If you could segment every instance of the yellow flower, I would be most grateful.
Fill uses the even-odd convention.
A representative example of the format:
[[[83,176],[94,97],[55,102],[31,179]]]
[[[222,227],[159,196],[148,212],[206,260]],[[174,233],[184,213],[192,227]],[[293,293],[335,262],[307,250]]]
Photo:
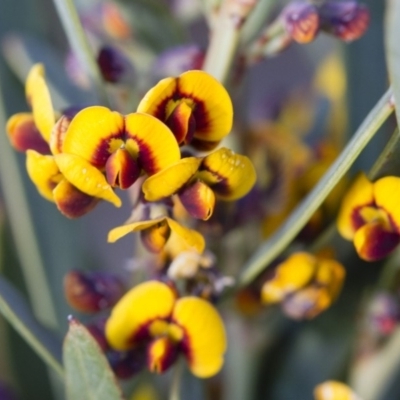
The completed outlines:
[[[26,164],[28,174],[42,196],[48,200],[56,203],[58,209],[66,216],[72,218],[82,216],[94,208],[100,198],[111,199],[118,204],[118,198],[113,197],[112,189],[105,181],[100,191],[93,191],[89,193],[83,193],[78,186],[72,184],[66,177],[58,161],[63,140],[65,132],[71,118],[64,114],[57,122],[50,95],[45,79],[45,72],[43,64],[36,64],[31,68],[26,81],[26,97],[32,109],[32,114],[26,113],[20,113],[11,117],[7,124],[7,130],[11,142],[17,150],[26,151]]]
[[[139,104],[137,111],[151,114],[168,125],[174,134],[179,144],[190,144],[198,150],[211,150],[217,146],[223,137],[229,133],[232,127],[233,115],[233,109],[231,100],[225,88],[214,78],[206,72],[194,70],[186,72],[175,78],[170,77],[162,80],[147,93]]]
[[[134,232],[141,232],[141,238],[143,243],[148,250],[152,252],[160,252],[170,242],[177,246],[179,242],[179,251],[187,251],[192,250],[201,254],[204,250],[205,246],[205,241],[202,235],[196,231],[185,227],[167,216],[160,216],[160,217],[144,221],[135,221],[129,220],[123,225],[115,228],[110,231],[108,235],[108,241],[113,243],[129,233]]]
[[[300,252],[292,255],[286,260],[277,266],[274,277],[266,281],[262,287],[261,294],[263,304],[270,304],[281,303],[284,312],[289,316],[296,319],[310,318],[314,317],[329,307],[339,294],[345,275],[345,270],[341,264],[334,260],[317,257],[308,253]]]
[[[143,193],[147,201],[157,201],[177,193],[182,204],[192,217],[205,220],[210,218],[213,212],[216,198],[231,201],[241,198],[249,192],[255,183],[256,177],[255,170],[251,162],[246,156],[238,155],[226,148],[222,148],[203,158],[190,157],[184,158],[169,167],[150,177],[143,184]]]
[[[317,400],[361,400],[361,398],[354,393],[348,386],[340,382],[334,381],[327,381],[317,386],[314,390],[314,399]]]
[[[187,360],[191,372],[198,377],[205,378],[212,376],[219,372],[223,364],[223,358],[226,348],[226,336],[223,321],[213,306],[205,300],[195,297],[184,297],[177,299],[173,290],[165,284],[157,281],[150,281],[141,284],[130,290],[115,306],[106,324],[106,337],[111,346],[117,350],[127,350],[147,342],[147,366],[153,372],[162,373],[175,361],[179,353],[183,353]]]
[[[366,261],[373,261],[378,260],[386,256],[395,249],[400,242],[400,212],[397,199],[400,194],[400,178],[391,176],[382,178],[373,183],[369,181],[364,174],[360,174],[343,199],[337,221],[337,225],[339,232],[343,238],[353,242],[359,256]]]
[[[164,124],[150,115],[139,113],[134,113],[124,116],[107,108],[98,106],[91,106],[80,111],[71,122],[65,135],[61,152],[80,159],[81,169],[86,168],[88,174],[64,171],[69,180],[86,193],[90,194],[85,182],[87,178],[97,187],[101,188],[104,184],[104,179],[99,179],[100,175],[91,175],[92,168],[105,172],[107,184],[125,189],[131,186],[137,179],[143,171],[149,175],[157,173],[180,159],[180,150],[172,133]]]

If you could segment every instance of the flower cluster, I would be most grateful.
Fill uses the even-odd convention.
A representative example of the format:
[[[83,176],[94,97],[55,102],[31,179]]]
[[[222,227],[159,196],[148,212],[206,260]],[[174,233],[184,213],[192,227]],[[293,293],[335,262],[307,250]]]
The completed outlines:
[[[120,207],[122,202],[115,190],[131,188],[134,206],[131,218],[123,225],[110,230],[109,241],[113,242],[131,232],[140,231],[142,242],[162,266],[158,273],[158,279],[140,284],[122,296],[125,289],[120,280],[112,274],[72,271],[65,277],[65,294],[70,305],[79,311],[93,313],[114,307],[106,323],[91,324],[91,330],[108,357],[118,376],[127,377],[138,371],[146,364],[152,372],[164,372],[182,352],[187,359],[191,370],[198,377],[209,377],[218,372],[222,366],[226,343],[225,331],[220,316],[208,300],[214,300],[231,281],[218,272],[213,257],[205,255],[205,240],[199,232],[186,226],[190,217],[203,220],[211,218],[217,199],[231,201],[243,197],[252,189],[256,178],[255,169],[248,158],[224,147],[216,148],[232,128],[233,110],[229,95],[220,83],[205,72],[195,70],[186,72],[176,78],[164,78],[144,95],[135,112],[125,115],[101,106],[93,106],[58,113],[54,111],[42,64],[34,65],[27,79],[27,99],[32,108],[32,114],[18,114],[10,118],[7,128],[11,142],[18,150],[26,152],[28,173],[40,193],[47,199],[53,201],[64,215],[73,218],[87,214],[101,199]],[[186,296],[178,298],[175,281],[186,280]]]

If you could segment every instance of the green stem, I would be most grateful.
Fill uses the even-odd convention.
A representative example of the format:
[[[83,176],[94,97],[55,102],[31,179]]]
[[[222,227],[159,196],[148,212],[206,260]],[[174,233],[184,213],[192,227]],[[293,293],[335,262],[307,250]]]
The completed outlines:
[[[309,194],[288,218],[280,229],[267,241],[262,244],[251,258],[246,264],[243,272],[239,280],[239,285],[244,286],[248,284],[256,278],[290,243],[305,225],[342,177],[344,176],[361,152],[381,126],[391,114],[394,109],[391,87],[382,97],[380,100],[367,116],[342,153],[332,165],[323,177]]]
[[[228,77],[228,73],[231,67],[239,40],[239,31],[231,22],[229,18],[224,15],[218,19],[216,30],[213,33],[212,39],[207,52],[203,68],[204,70],[212,75],[222,83],[224,83]]]
[[[171,384],[171,388],[169,398],[169,400],[180,400],[180,390],[182,377],[183,369],[183,363],[179,359],[174,370],[172,383]]]
[[[79,18],[79,16],[74,5],[73,0],[53,0],[59,16],[67,36],[69,42],[72,49],[77,56],[82,68],[84,68],[90,79],[97,94],[99,102],[105,106],[109,106],[109,102],[100,70],[95,60]]]
[[[57,320],[54,305],[47,280],[43,261],[40,253],[39,246],[37,241],[26,194],[23,185],[15,153],[8,143],[6,134],[2,128],[0,136],[0,180],[3,196],[17,251],[29,296],[35,314],[39,321],[48,327],[57,328]],[[0,86],[0,127],[6,126],[6,121],[3,103],[3,95]]]
[[[243,25],[253,10],[259,0],[255,0],[251,6],[246,7],[237,0],[223,0],[215,25],[215,29],[212,33],[210,45],[209,45],[204,63],[203,69],[212,75],[221,82],[225,83],[229,75],[239,42],[239,40]]]

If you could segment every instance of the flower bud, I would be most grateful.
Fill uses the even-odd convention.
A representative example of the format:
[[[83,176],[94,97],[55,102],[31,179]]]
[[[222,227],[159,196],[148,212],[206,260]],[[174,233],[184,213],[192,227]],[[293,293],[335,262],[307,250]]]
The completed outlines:
[[[299,43],[305,44],[314,40],[318,33],[320,25],[319,14],[316,6],[305,2],[298,1],[290,3],[283,9],[281,16],[285,29],[292,39]]]
[[[68,273],[64,279],[64,286],[65,296],[69,304],[75,309],[81,312],[93,313],[113,306],[122,296],[125,290],[123,285],[120,280],[116,275],[110,273],[94,271],[95,272],[86,272],[74,270]]]
[[[118,49],[114,47],[109,46],[105,46],[100,49],[97,59],[97,61],[104,79],[108,82],[114,83],[129,82],[133,81],[134,70],[132,64],[128,58],[123,52]]]
[[[323,30],[333,35],[346,42],[350,42],[359,38],[363,35],[369,26],[370,16],[368,8],[364,4],[359,4],[355,1],[345,1],[341,2],[335,1],[327,1],[321,6],[320,10],[321,26]]]

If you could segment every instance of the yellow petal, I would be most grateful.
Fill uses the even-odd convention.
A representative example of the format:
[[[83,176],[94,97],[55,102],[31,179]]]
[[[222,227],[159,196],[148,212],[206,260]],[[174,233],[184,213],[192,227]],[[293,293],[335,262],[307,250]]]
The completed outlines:
[[[136,150],[132,149],[131,153],[137,152],[137,159],[142,168],[150,175],[154,174],[179,161],[181,156],[179,147],[174,136],[168,127],[157,119],[150,115],[139,113],[135,113],[125,116],[125,127],[127,138],[127,148],[129,152],[131,144]]]
[[[59,168],[56,163],[53,156],[47,155],[43,155],[33,150],[27,150],[26,155],[27,155],[26,162],[27,171],[29,176],[36,186],[40,194],[48,200],[50,201],[54,201],[53,196],[53,190],[62,178]]]
[[[138,106],[137,111],[138,112],[146,113],[154,116],[162,121],[165,121],[167,117],[166,112],[166,104],[173,96],[177,87],[177,83],[176,78],[166,78],[160,81],[152,88],[148,91],[142,99]]]
[[[92,106],[84,109],[77,113],[71,122],[65,135],[62,151],[68,153],[76,155],[88,161],[96,167],[103,168],[110,154],[122,146],[124,142],[124,118],[121,114],[112,111],[105,107],[97,106]]]
[[[108,341],[112,347],[118,350],[127,350],[135,345],[135,341],[140,339],[138,335],[143,334],[147,324],[157,319],[166,319],[171,315],[175,301],[175,296],[172,290],[166,284],[156,281],[148,281],[135,287],[125,294],[113,309],[111,314],[106,324],[105,333]]]
[[[226,148],[222,148],[204,158],[198,174],[198,178],[203,181],[211,187],[218,197],[224,200],[236,200],[246,195],[254,185],[256,180],[256,173],[253,165],[249,159],[245,156],[236,154],[231,150]]]
[[[178,325],[183,328],[185,332],[186,346],[185,354],[187,358],[191,372],[198,377],[203,378],[211,377],[221,370],[224,360],[223,356],[226,350],[227,340],[225,330],[222,319],[216,310],[211,304],[204,300],[196,297],[184,297],[177,301],[173,311],[172,320]]]
[[[121,207],[121,201],[107,182],[103,174],[98,169],[94,167],[81,157],[75,155],[62,153],[54,156],[57,164],[60,170],[67,180],[82,192],[94,197],[96,197],[110,202],[117,207]]]
[[[167,168],[148,178],[143,184],[142,188],[146,201],[157,201],[163,198],[171,196],[184,186],[194,175],[198,169],[202,161],[200,158],[188,157],[189,158],[184,158]]]
[[[373,191],[375,199],[376,205],[385,210],[389,214],[391,222],[395,224],[398,232],[400,233],[400,210],[399,203],[398,199],[400,198],[400,178],[392,176],[388,176],[380,179],[373,184]]]
[[[155,253],[159,253],[164,247],[169,238],[171,231],[165,219],[157,224],[151,226],[146,229],[141,231],[141,238],[142,242],[148,251]]]
[[[317,386],[314,390],[314,399],[317,400],[361,400],[348,386],[340,382],[334,381],[327,381]]]
[[[310,282],[317,270],[318,266],[317,259],[312,255],[304,252],[300,252],[292,255],[277,267],[276,274],[274,278],[265,282],[262,288],[261,296],[264,303],[275,303],[283,300],[288,295],[300,289]]]
[[[193,250],[200,254],[204,252],[205,246],[205,240],[203,236],[198,232],[194,230],[184,227],[174,220],[170,218],[166,218],[166,219],[171,230],[173,235],[178,236],[180,241],[182,241],[184,244],[185,251]]]
[[[400,236],[398,233],[386,230],[380,221],[374,221],[364,225],[356,231],[353,241],[359,257],[366,261],[375,261],[384,258],[396,248],[400,242]]]
[[[129,222],[121,226],[119,226],[111,230],[108,235],[108,242],[112,243],[118,240],[122,237],[132,232],[145,230],[157,225],[157,224],[161,223],[166,220],[164,217],[146,221],[140,221],[131,223]]]
[[[49,143],[51,132],[55,123],[55,116],[49,90],[45,81],[45,70],[43,64],[36,64],[31,68],[26,81],[26,97],[31,105],[35,123],[43,138]]]
[[[358,229],[357,222],[354,218],[354,212],[364,206],[370,205],[374,203],[373,185],[364,174],[360,174],[347,192],[342,201],[337,221],[337,228],[342,237],[348,240],[352,240],[357,229]]]

